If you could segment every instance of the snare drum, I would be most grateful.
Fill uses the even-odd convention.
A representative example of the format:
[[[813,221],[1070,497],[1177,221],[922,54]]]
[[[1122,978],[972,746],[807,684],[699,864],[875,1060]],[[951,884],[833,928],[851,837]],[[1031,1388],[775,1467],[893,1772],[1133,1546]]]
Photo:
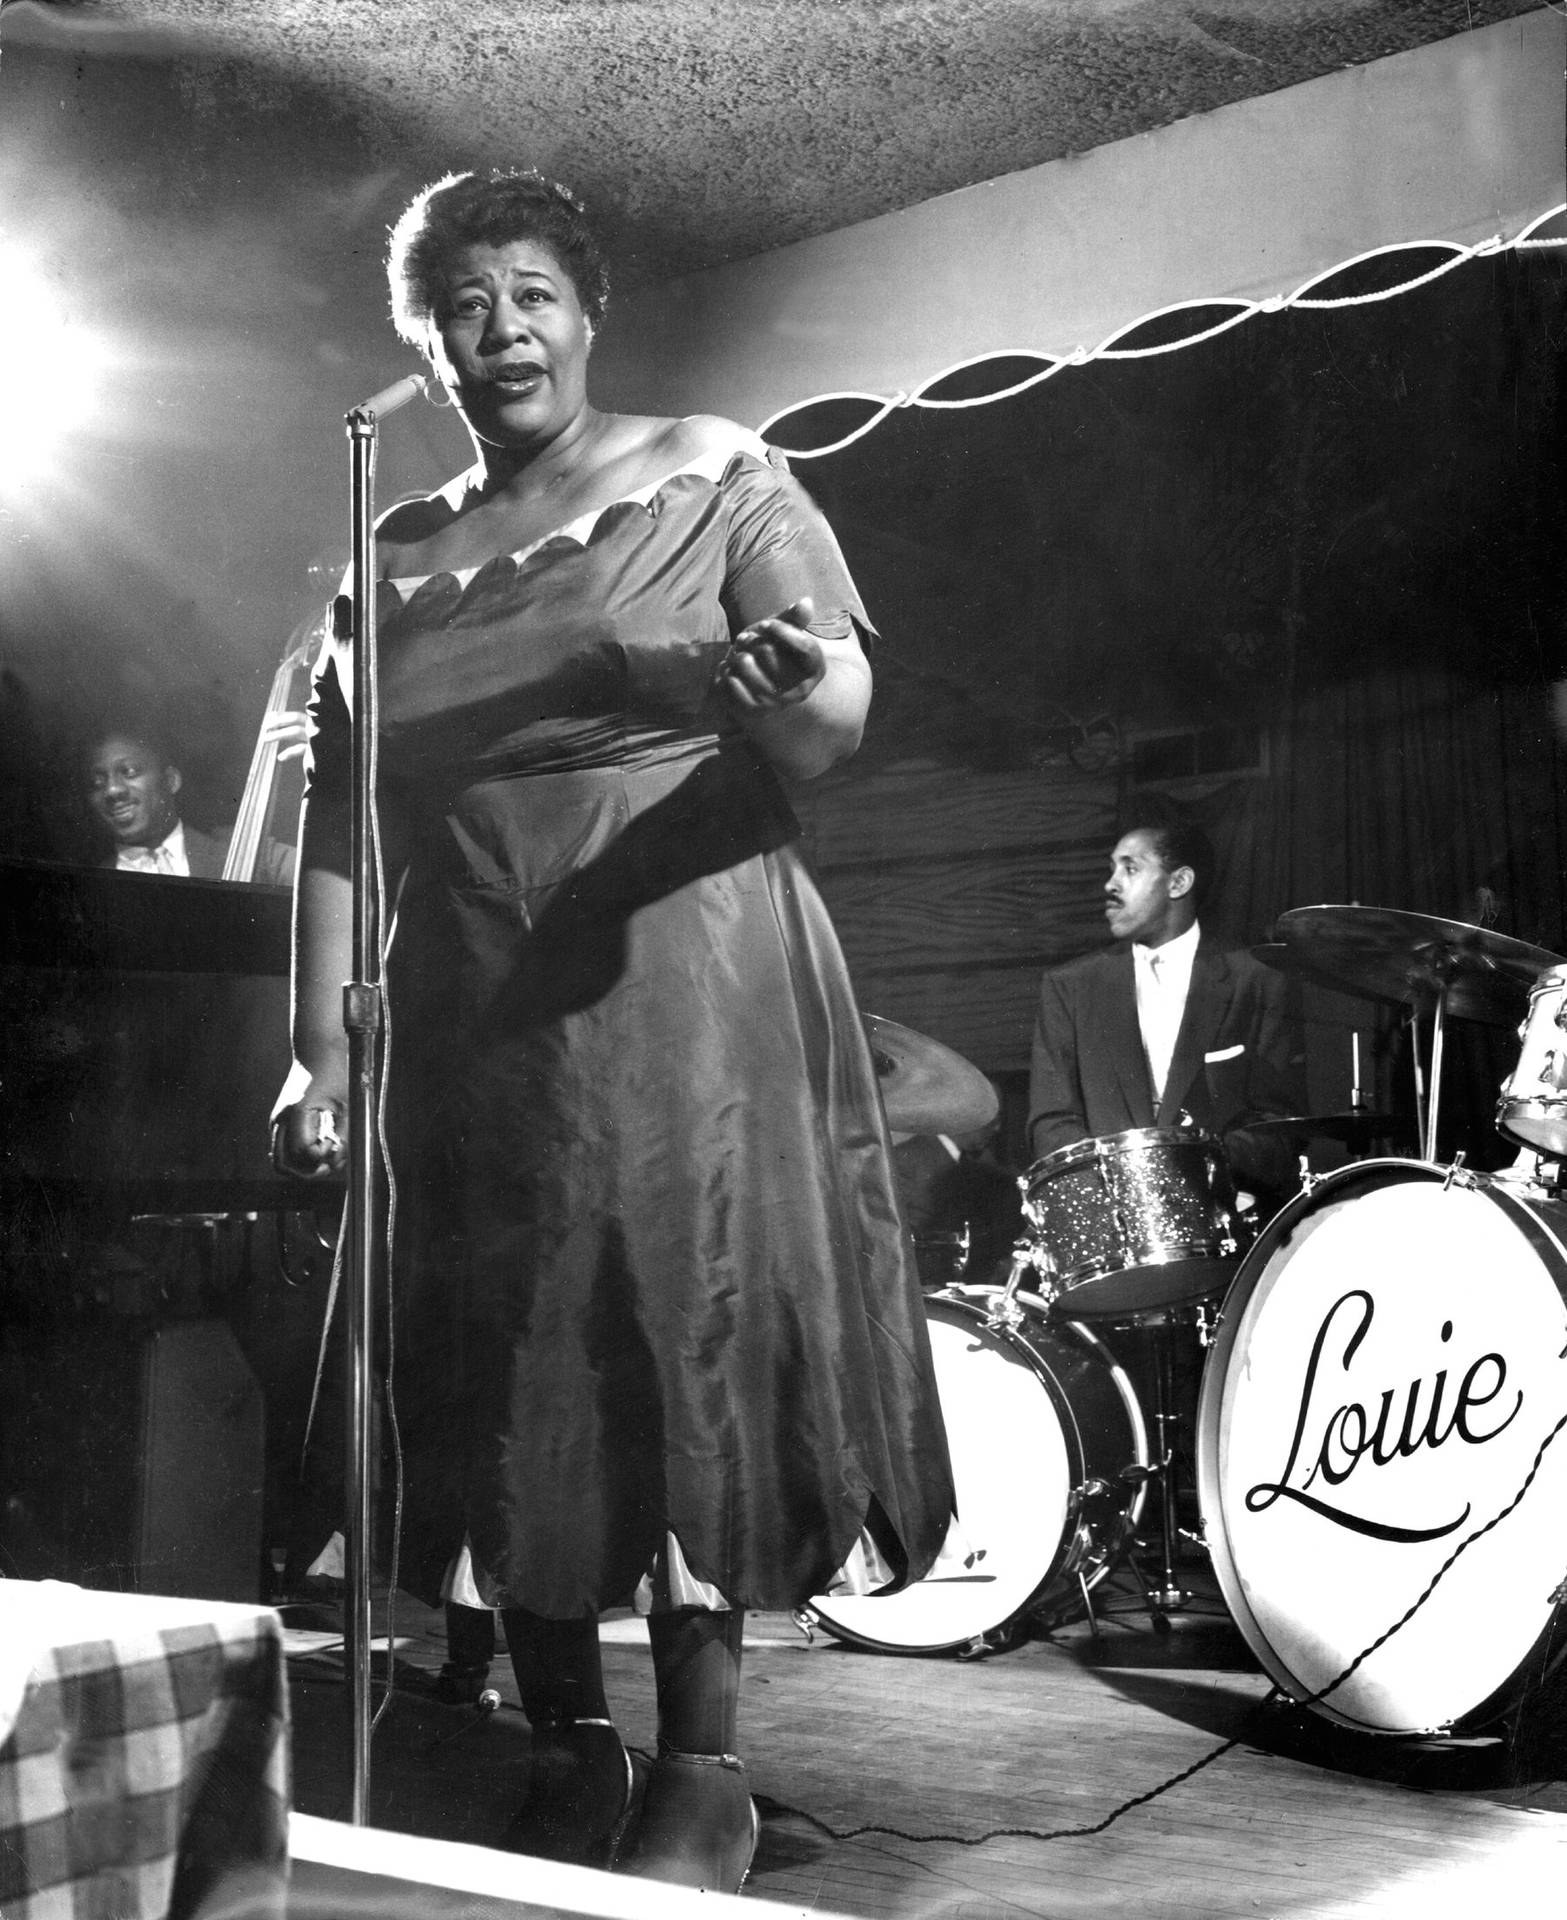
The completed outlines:
[[[1285,1692],[1330,1720],[1370,1733],[1403,1734],[1487,1725],[1548,1668],[1567,1572],[1567,1426],[1551,1437],[1567,1415],[1567,1207],[1535,1186],[1388,1158],[1342,1167],[1284,1208],[1265,1229],[1230,1289],[1205,1374],[1199,1411],[1197,1461],[1204,1534],[1228,1608],[1259,1661]]]
[[[1049,1154],[1033,1165],[1024,1179],[1024,1214],[1039,1236],[1036,1251],[1049,1280],[1072,1316],[1107,1314],[1120,1317],[1197,1299],[1228,1284],[1243,1246],[1243,1231],[1227,1166],[1217,1139],[1199,1130],[1139,1129],[1082,1141]]]
[[[924,1302],[954,1478],[957,1515],[953,1544],[924,1579],[892,1595],[813,1597],[807,1611],[838,1638],[879,1651],[910,1653],[962,1649],[1006,1628],[1022,1616],[1074,1601],[1106,1575],[1134,1534],[1143,1503],[1148,1451],[1144,1419],[1128,1378],[1090,1328],[1027,1314],[1016,1328],[991,1321],[999,1291],[975,1288],[928,1295]]]
[[[1511,1077],[1503,1085],[1497,1107],[1497,1124],[1503,1133],[1536,1150],[1557,1156],[1567,1156],[1567,1006],[1567,968],[1554,968],[1541,975],[1531,990],[1527,1015],[1519,1030],[1522,1053]]]

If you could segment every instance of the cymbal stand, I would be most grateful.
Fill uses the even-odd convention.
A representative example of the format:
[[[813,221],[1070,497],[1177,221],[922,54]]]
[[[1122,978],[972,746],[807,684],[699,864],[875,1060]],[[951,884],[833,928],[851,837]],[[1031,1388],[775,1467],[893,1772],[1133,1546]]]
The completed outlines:
[[[1175,1407],[1173,1321],[1162,1315],[1149,1323],[1154,1366],[1153,1459],[1148,1465],[1131,1464],[1119,1476],[1128,1484],[1157,1484],[1159,1504],[1159,1565],[1156,1579],[1151,1581],[1135,1545],[1128,1541],[1122,1551],[1137,1577],[1145,1606],[1158,1630],[1168,1630],[1168,1615],[1189,1605],[1193,1595],[1180,1585],[1175,1563],[1180,1535],[1178,1502],[1176,1433],[1181,1419]],[[1008,1282],[989,1302],[986,1321],[994,1328],[1016,1329],[1031,1310],[1048,1315],[1056,1305],[1055,1263],[1043,1244],[1024,1235],[1014,1245]],[[1087,1579],[1080,1570],[1077,1586],[1093,1638],[1099,1638],[1099,1618]],[[1196,1326],[1199,1340],[1205,1348],[1212,1334],[1206,1304],[1197,1305]],[[1042,1282],[1037,1293],[1020,1293],[1025,1274],[1038,1273]]]
[[[1175,1477],[1175,1434],[1179,1419],[1174,1406],[1174,1360],[1170,1328],[1167,1323],[1155,1326],[1153,1339],[1155,1391],[1154,1422],[1155,1455],[1154,1470],[1158,1476],[1160,1515],[1160,1586],[1148,1593],[1149,1608],[1157,1616],[1187,1606],[1192,1595],[1180,1586],[1175,1567],[1178,1520]]]
[[[1169,1615],[1186,1607],[1193,1596],[1180,1582],[1175,1560],[1180,1536],[1176,1466],[1179,1416],[1175,1408],[1173,1330],[1170,1319],[1161,1317],[1150,1326],[1154,1392],[1151,1441],[1153,1458],[1146,1467],[1129,1467],[1122,1477],[1158,1490],[1158,1566],[1151,1579],[1136,1544],[1129,1544],[1125,1552],[1142,1589],[1144,1603],[1158,1631],[1167,1629]],[[1199,1320],[1199,1337],[1206,1346],[1206,1326]]]
[[[1437,1141],[1448,990],[1444,984],[1435,997],[1432,1016],[1432,1031],[1423,1150],[1423,1157],[1429,1163],[1435,1163],[1437,1156]]]

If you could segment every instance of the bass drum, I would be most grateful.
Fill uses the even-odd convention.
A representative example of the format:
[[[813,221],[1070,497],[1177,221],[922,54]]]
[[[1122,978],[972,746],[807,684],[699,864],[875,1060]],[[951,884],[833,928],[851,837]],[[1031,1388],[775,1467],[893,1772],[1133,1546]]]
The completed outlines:
[[[1000,1293],[979,1288],[930,1294],[924,1302],[952,1464],[958,1517],[942,1555],[926,1578],[892,1595],[813,1597],[805,1611],[840,1639],[878,1651],[922,1654],[978,1646],[1029,1612],[1043,1609],[1104,1578],[1135,1530],[1144,1498],[1141,1473],[1128,1483],[1123,1470],[1148,1466],[1146,1430],[1131,1383],[1094,1333],[1077,1323],[1046,1323],[1042,1313],[1026,1313],[1019,1328],[992,1325],[987,1317]]]
[[[1201,1389],[1197,1456],[1204,1533],[1227,1605],[1252,1651],[1282,1690],[1330,1720],[1366,1732],[1403,1735],[1486,1726],[1547,1670],[1567,1565],[1567,1430],[1567,1337],[1567,1208],[1541,1188],[1388,1158],[1343,1167],[1287,1206],[1263,1232],[1227,1295]]]

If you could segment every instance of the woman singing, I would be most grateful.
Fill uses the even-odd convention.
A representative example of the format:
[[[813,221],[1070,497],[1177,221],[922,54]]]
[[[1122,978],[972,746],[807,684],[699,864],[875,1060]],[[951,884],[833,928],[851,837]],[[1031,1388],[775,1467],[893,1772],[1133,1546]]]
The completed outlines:
[[[395,1379],[407,1477],[405,1584],[433,1600],[459,1582],[501,1613],[534,1743],[534,1779],[508,1844],[686,1884],[735,1890],[750,1864],[757,1824],[735,1738],[743,1609],[789,1609],[840,1582],[862,1591],[922,1576],[940,1547],[954,1501],[920,1298],[897,1213],[874,1066],[830,922],[793,845],[798,831],[778,779],[819,775],[857,747],[870,695],[865,615],[830,530],[776,455],[728,420],[604,414],[588,401],[587,373],[608,283],[579,203],[536,173],[453,176],[420,194],[394,229],[389,266],[396,322],[465,418],[477,459],[438,493],[390,511],[378,529],[380,688],[379,807],[397,906],[388,970],[390,1135],[399,1194]],[[347,663],[329,654],[317,675],[297,921],[294,1103],[279,1130],[282,1159],[306,1174],[340,1161],[348,1082],[340,987],[349,974]],[[649,1611],[660,1741],[636,1832],[624,1832],[634,1777],[604,1698],[597,1613],[634,1597]]]

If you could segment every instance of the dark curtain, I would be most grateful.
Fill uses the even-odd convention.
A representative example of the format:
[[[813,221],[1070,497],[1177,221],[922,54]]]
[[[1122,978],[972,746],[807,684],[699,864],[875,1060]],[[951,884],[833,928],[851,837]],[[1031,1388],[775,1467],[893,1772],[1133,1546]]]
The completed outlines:
[[[1232,944],[1253,946],[1268,939],[1278,914],[1293,907],[1357,903],[1485,925],[1561,956],[1567,951],[1567,784],[1547,686],[1482,681],[1443,667],[1383,669],[1311,690],[1295,702],[1289,723],[1269,730],[1267,774],[1212,782],[1183,796],[1213,835],[1219,854],[1218,884],[1204,920]],[[1313,1111],[1339,1111],[1348,1105],[1353,1059],[1350,1033],[1362,1034],[1362,1085],[1376,1104],[1398,1114],[1407,1146],[1414,1144],[1409,1038],[1398,1009],[1353,995],[1349,981],[1342,996],[1311,987],[1297,989],[1306,1030]],[[1512,1022],[1451,1021],[1443,1079],[1444,1149],[1464,1148],[1472,1164],[1499,1165],[1517,1150],[1495,1134],[1494,1102],[1519,1052]]]

